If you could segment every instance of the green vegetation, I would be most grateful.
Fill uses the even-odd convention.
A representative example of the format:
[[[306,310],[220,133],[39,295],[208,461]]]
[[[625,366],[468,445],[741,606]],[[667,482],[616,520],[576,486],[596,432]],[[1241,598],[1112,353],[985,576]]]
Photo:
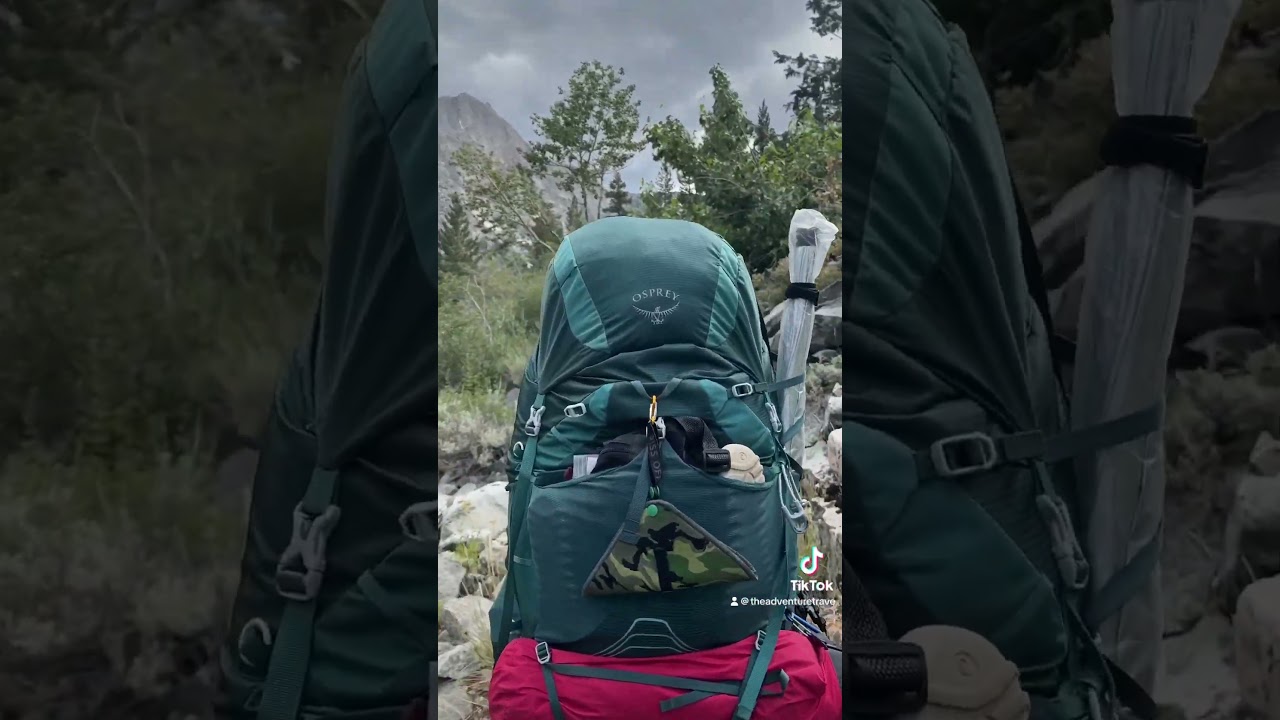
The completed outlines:
[[[262,427],[284,359],[308,326],[323,263],[325,171],[333,118],[346,62],[376,3],[279,3],[287,23],[272,27],[213,3],[179,3],[144,19],[124,3],[44,0],[4,4],[12,16],[0,19],[0,336],[6,351],[0,370],[0,638],[0,716],[167,717],[176,706],[198,717],[208,705],[206,683],[238,568],[246,501],[240,484],[216,477],[215,461]],[[185,706],[170,695],[185,686]]]
[[[780,134],[772,128],[768,106],[760,105],[754,122],[747,116],[726,72],[712,67],[713,105],[702,110],[697,134],[672,117],[642,129],[634,85],[623,85],[624,72],[594,60],[580,64],[546,114],[533,116],[537,137],[526,154],[526,164],[506,169],[481,148],[463,147],[452,156],[463,177],[467,205],[475,214],[475,248],[459,249],[453,210],[442,226],[441,333],[440,377],[444,395],[458,394],[462,404],[485,405],[518,384],[536,337],[545,267],[562,236],[602,213],[691,219],[723,235],[759,274],[761,292],[775,303],[787,282],[784,257],[790,219],[796,208],[815,207],[839,224],[841,128],[827,92],[831,81],[800,73],[811,85],[801,93],[800,115]],[[640,207],[631,207],[619,170],[646,146],[663,165],[660,178],[642,188]],[[535,184],[536,175],[550,175],[573,198],[563,223],[557,223]],[[834,22],[824,14],[813,21],[817,32],[839,34],[838,11]],[[448,262],[450,255],[462,258],[486,256],[479,264]],[[819,14],[830,12],[829,2],[812,2],[811,9]],[[839,270],[829,269],[820,282],[835,280]],[[792,59],[792,68],[808,61]]]
[[[534,115],[532,121],[538,138],[526,153],[526,159],[534,172],[555,178],[560,187],[582,201],[577,213],[570,213],[567,221],[585,223],[591,217],[601,216],[601,191],[606,176],[624,166],[644,146],[637,136],[640,124],[639,101],[634,100],[635,85],[622,85],[624,71],[596,61],[582,63],[569,79],[566,89],[559,89],[560,96],[545,116]]]

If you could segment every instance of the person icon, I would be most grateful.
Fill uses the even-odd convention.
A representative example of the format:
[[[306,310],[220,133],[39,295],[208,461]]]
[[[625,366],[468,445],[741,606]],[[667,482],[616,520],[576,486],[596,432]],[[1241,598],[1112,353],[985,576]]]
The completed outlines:
[[[731,607],[737,607],[739,606],[738,599],[736,596],[731,598]]]

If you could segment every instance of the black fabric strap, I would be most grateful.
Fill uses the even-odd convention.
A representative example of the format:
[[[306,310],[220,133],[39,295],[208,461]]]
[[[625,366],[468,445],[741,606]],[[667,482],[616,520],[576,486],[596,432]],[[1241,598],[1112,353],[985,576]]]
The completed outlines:
[[[1190,117],[1131,115],[1119,117],[1111,126],[1101,144],[1100,155],[1107,166],[1127,167],[1150,165],[1162,168],[1180,176],[1197,189],[1203,186],[1209,144],[1197,134],[1197,123]]]
[[[1109,578],[1097,591],[1089,603],[1084,619],[1089,629],[1096,633],[1103,623],[1122,609],[1128,601],[1134,597],[1151,577],[1159,563],[1163,528],[1163,524],[1132,558]]]
[[[990,436],[983,433],[969,433],[941,439],[928,449],[915,454],[919,478],[956,477],[1011,464],[1039,461],[1052,464],[1132,441],[1159,430],[1164,407],[1157,403],[1146,408],[1094,425],[1049,436],[1035,430],[1001,436]],[[955,467],[939,467],[940,458]]]
[[[789,299],[801,299],[808,300],[810,303],[817,304],[819,297],[819,292],[815,283],[797,283],[793,282],[788,285],[784,296]]]

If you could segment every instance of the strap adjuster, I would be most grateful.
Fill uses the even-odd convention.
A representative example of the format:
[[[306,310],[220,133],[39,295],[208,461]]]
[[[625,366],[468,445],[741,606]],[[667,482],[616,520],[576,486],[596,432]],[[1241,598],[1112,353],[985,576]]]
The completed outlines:
[[[548,644],[544,641],[540,641],[535,647],[535,653],[539,664],[545,665],[549,663],[551,659],[551,656]]]
[[[999,455],[995,442],[989,435],[979,432],[972,432],[939,439],[930,446],[930,456],[935,472],[941,477],[958,477],[989,470],[997,464]]]
[[[275,576],[275,588],[278,594],[284,598],[300,602],[308,602],[315,599],[319,592],[325,570],[327,541],[340,517],[340,508],[330,504],[320,515],[314,516],[306,513],[300,503],[294,508],[292,537],[280,557]]]
[[[567,406],[564,410],[565,416],[569,418],[575,418],[584,416],[586,413],[586,409],[585,404],[580,402]]]
[[[739,383],[731,386],[730,391],[733,397],[740,398],[752,395],[754,392],[754,385],[751,383]]]
[[[427,542],[433,539],[438,540],[438,530],[434,521],[438,521],[438,500],[432,500],[411,505],[399,516],[398,521],[403,535],[409,539],[421,542]]]
[[[762,629],[757,631],[755,645],[755,650],[760,651],[764,644],[766,636],[766,631]]]
[[[545,406],[530,406],[530,415],[524,427],[524,432],[530,437],[536,437],[539,435],[542,423],[542,416],[545,410]]]

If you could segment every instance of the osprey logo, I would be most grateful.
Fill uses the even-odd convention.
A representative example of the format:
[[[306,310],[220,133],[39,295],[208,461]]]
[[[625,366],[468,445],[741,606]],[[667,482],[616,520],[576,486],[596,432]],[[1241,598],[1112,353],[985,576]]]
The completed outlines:
[[[633,308],[639,313],[648,319],[655,325],[663,324],[666,320],[679,306],[679,295],[669,290],[658,288],[651,288],[632,295]],[[642,304],[652,307],[640,307]]]

